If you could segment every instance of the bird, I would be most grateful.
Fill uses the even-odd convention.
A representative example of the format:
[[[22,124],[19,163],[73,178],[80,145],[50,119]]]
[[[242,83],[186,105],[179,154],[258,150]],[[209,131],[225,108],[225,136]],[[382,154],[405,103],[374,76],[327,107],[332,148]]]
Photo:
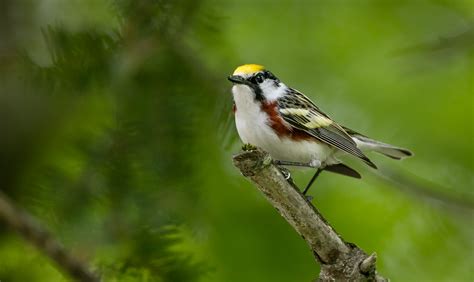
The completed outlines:
[[[306,195],[309,189],[323,170],[355,178],[361,178],[360,174],[354,169],[343,163],[339,158],[344,155],[350,155],[360,160],[372,168],[378,168],[363,152],[373,151],[398,160],[414,155],[410,150],[378,141],[339,124],[326,114],[308,97],[296,89],[289,87],[263,66],[256,64],[244,64],[236,68],[232,75],[228,76],[228,80],[233,83],[232,92],[234,104],[233,108],[237,132],[243,143],[259,147],[269,153],[276,165],[287,167],[307,167],[317,169],[302,193]]]

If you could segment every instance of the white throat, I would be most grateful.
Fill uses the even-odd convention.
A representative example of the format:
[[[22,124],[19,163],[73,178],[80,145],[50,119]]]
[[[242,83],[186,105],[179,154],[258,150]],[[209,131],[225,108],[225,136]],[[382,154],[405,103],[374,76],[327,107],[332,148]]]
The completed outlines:
[[[235,117],[237,130],[242,141],[245,143],[257,144],[255,138],[261,134],[258,132],[267,127],[268,117],[261,109],[261,101],[256,100],[254,91],[249,86],[238,84],[240,85],[234,85],[232,89],[234,101],[236,108]]]
[[[237,84],[232,87],[232,91],[234,100],[237,110],[236,114],[239,113],[238,115],[247,117],[254,118],[258,117],[262,115],[260,107],[261,102],[257,101],[255,95],[254,91],[248,86],[241,84]]]

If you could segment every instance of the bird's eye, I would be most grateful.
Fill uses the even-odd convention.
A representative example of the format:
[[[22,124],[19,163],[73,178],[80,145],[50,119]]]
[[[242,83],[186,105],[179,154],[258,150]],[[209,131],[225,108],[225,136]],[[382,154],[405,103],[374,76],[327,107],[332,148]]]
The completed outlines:
[[[259,84],[262,83],[265,79],[264,75],[261,73],[260,73],[256,75],[255,78],[255,82]]]

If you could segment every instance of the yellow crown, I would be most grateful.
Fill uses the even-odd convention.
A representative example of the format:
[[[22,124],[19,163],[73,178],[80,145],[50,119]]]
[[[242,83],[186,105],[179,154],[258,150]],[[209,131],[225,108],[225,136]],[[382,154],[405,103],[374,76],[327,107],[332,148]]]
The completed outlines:
[[[265,69],[264,66],[255,64],[244,64],[246,65],[242,65],[236,68],[233,74],[234,75],[251,74],[256,72],[261,71]]]

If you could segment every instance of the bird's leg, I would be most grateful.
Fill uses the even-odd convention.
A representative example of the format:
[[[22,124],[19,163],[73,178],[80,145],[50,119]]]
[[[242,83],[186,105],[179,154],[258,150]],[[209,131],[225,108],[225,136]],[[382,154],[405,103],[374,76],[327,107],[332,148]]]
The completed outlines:
[[[321,166],[321,162],[316,160],[306,163],[300,162],[284,161],[278,160],[274,160],[274,164],[278,165],[289,166],[309,167],[312,168],[318,168]]]
[[[313,160],[307,163],[297,162],[288,161],[274,160],[274,164],[281,166],[294,166],[306,167],[317,168],[317,170],[304,190],[303,193],[310,202],[313,198],[310,196],[306,196],[306,194],[311,186],[319,175],[323,170],[322,168],[321,170],[321,162],[318,160]],[[289,172],[287,171],[283,172],[282,170],[282,172],[287,180],[289,179]],[[286,172],[288,172],[288,176],[287,178]],[[280,170],[284,168],[280,167]]]
[[[319,175],[323,170],[320,168],[319,167],[313,176],[310,181],[307,185],[303,192],[303,195],[307,195],[306,194],[310,188],[313,183]]]
[[[288,161],[274,160],[274,164],[281,166],[293,166],[308,167],[309,165],[309,163],[296,162]]]

